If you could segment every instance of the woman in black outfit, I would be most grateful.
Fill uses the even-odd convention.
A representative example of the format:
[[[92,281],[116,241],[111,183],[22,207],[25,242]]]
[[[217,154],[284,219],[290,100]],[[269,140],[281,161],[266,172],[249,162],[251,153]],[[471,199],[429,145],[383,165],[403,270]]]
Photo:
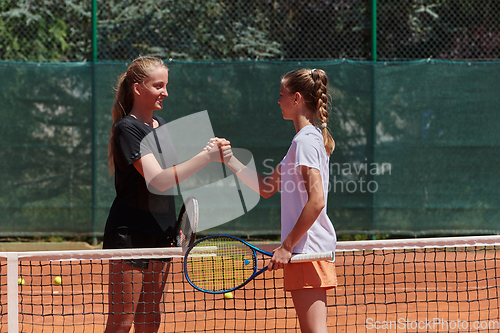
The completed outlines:
[[[162,110],[163,99],[167,97],[168,69],[160,59],[152,57],[139,57],[131,63],[126,72],[120,76],[112,113],[113,121],[108,151],[108,161],[110,168],[115,174],[116,197],[111,207],[105,228],[103,248],[108,249],[162,247],[169,247],[173,242],[173,228],[176,218],[173,191],[175,185],[192,175],[212,161],[220,161],[220,152],[212,139],[207,146],[211,149],[206,149],[185,162],[177,164],[177,155],[168,135],[157,135],[158,128],[166,123],[163,119],[152,114],[155,110]],[[135,332],[157,332],[160,326],[161,314],[159,307],[169,269],[169,260],[118,260],[110,263],[109,292],[109,314],[105,333],[129,332],[133,323]]]

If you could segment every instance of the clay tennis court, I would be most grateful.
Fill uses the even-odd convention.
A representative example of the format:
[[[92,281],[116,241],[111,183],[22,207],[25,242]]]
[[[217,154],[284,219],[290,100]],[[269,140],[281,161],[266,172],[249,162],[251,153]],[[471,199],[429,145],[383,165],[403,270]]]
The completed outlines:
[[[54,262],[21,262],[20,273],[26,283],[19,287],[19,332],[104,332],[107,308],[107,289],[108,261],[98,262],[52,261]],[[282,332],[289,331],[297,326],[292,301],[286,298],[282,289],[281,272],[271,273],[250,283],[245,289],[234,291],[234,299],[225,299],[221,294],[211,295],[196,291],[185,281],[182,272],[182,260],[174,257],[163,301],[164,317],[160,332],[239,331],[273,331]],[[62,276],[62,285],[52,282],[55,276]],[[1,304],[6,304],[6,294],[2,292]],[[7,332],[7,325],[2,325],[0,332]],[[6,314],[1,321],[6,324]],[[274,276],[275,286],[270,278]]]
[[[337,252],[336,258],[339,287],[328,294],[329,312],[328,326],[330,332],[467,332],[498,331],[500,320],[498,282],[500,274],[499,255],[494,248],[458,249]],[[264,273],[242,289],[235,291],[233,299],[226,299],[220,294],[213,295],[196,291],[183,279],[181,258],[174,258],[171,271],[164,296],[161,332],[299,332],[298,325],[290,296],[283,292],[281,271]],[[104,332],[107,307],[107,262],[73,261],[31,262],[30,266],[25,262],[21,263],[20,274],[25,280],[25,284],[19,287],[19,332]],[[2,326],[0,332],[7,332],[5,267],[2,265]],[[62,276],[62,285],[53,283],[54,276]]]

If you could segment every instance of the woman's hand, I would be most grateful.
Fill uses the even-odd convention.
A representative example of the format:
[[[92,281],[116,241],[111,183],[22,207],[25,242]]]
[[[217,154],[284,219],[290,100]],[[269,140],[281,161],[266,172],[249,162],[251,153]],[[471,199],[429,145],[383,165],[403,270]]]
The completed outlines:
[[[211,161],[216,161],[220,162],[227,163],[233,155],[232,149],[229,141],[223,138],[219,138],[211,138],[207,144],[207,146],[202,150],[209,152]]]
[[[204,149],[202,150],[205,151],[210,151],[216,144],[216,142],[217,138],[211,138]]]
[[[286,250],[283,246],[279,246],[274,252],[274,254],[268,266],[268,270],[275,270],[283,268],[285,264],[287,264],[290,260],[292,255],[292,251]]]
[[[209,154],[210,160],[211,161],[219,162],[223,162],[222,153],[222,152],[219,148],[218,142],[219,138],[211,138],[207,144],[203,151],[205,151]]]
[[[221,152],[223,160],[223,163],[229,163],[229,161],[233,156],[233,152],[229,141],[223,138],[218,138],[217,140],[217,144]]]

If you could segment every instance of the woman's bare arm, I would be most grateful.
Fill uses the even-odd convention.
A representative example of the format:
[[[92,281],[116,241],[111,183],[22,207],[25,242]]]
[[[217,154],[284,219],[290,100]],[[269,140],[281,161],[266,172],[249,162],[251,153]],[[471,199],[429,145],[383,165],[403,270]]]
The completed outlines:
[[[281,165],[279,164],[270,175],[264,176],[249,168],[239,161],[233,154],[230,144],[230,142],[224,139],[218,139],[218,144],[225,164],[233,171],[235,175],[254,191],[263,197],[268,198],[274,194],[280,189],[281,183]]]
[[[152,153],[144,156],[134,162],[133,165],[144,178],[150,184],[159,191],[164,191],[183,181],[200,170],[212,161],[221,161],[221,155],[218,148],[216,147],[209,151],[205,150],[188,160],[172,167],[166,169],[162,169],[155,157]]]

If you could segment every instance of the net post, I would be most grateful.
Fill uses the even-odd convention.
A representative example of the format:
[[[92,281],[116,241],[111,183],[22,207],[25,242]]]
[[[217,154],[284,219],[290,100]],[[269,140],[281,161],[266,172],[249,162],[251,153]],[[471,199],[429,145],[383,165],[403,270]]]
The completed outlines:
[[[7,255],[7,299],[8,305],[7,309],[8,315],[8,333],[19,333],[19,313],[18,284],[18,252],[8,252]]]

